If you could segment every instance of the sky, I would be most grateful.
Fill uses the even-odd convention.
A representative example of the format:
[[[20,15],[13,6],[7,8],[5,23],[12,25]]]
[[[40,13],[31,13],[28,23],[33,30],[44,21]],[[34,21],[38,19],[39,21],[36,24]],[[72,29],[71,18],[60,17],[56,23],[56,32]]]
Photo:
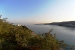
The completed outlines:
[[[9,18],[6,20],[12,23],[17,23],[26,24],[30,24],[45,23],[57,22],[68,21],[75,21],[75,0],[0,0],[0,14],[2,14],[2,18],[7,18],[5,17]]]

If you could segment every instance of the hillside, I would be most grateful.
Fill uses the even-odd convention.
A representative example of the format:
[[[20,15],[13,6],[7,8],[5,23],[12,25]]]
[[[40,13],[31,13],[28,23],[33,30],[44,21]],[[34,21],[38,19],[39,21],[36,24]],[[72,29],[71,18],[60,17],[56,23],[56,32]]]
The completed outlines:
[[[55,25],[62,26],[71,27],[75,27],[75,21],[65,21],[63,22],[58,22],[46,23],[43,25]]]
[[[60,47],[63,46],[63,47],[67,45],[62,42],[64,41],[59,42],[56,38],[56,34],[52,35],[51,33],[50,35],[50,32],[43,34],[36,34],[34,35],[32,34],[33,32],[25,26],[19,26],[11,24],[10,23],[5,21],[2,19],[0,19],[0,50],[60,50]]]

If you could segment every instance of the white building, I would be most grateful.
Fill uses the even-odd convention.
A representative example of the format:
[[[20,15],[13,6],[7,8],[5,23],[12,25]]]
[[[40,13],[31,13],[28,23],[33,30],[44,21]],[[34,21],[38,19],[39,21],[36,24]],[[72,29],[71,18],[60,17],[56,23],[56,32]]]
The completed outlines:
[[[22,26],[19,24],[17,24],[17,26]]]

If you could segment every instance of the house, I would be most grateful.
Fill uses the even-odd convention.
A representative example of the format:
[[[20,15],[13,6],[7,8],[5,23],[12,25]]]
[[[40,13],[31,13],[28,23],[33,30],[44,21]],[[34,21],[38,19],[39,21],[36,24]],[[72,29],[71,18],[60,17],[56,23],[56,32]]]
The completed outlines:
[[[17,24],[17,26],[22,26],[19,24]]]

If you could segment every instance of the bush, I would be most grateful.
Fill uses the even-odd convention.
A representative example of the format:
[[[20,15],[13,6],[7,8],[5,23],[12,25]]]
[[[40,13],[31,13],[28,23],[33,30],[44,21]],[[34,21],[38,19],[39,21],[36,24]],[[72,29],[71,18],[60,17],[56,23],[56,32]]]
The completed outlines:
[[[5,21],[5,23],[1,18],[0,20],[0,50],[58,50],[60,48],[60,44],[64,44],[62,43],[61,43],[56,39],[56,35],[54,34],[55,35],[50,34],[50,32],[40,35],[41,34],[36,35],[38,34],[34,35],[32,35],[32,31],[25,26],[18,26],[11,24],[10,23]]]

